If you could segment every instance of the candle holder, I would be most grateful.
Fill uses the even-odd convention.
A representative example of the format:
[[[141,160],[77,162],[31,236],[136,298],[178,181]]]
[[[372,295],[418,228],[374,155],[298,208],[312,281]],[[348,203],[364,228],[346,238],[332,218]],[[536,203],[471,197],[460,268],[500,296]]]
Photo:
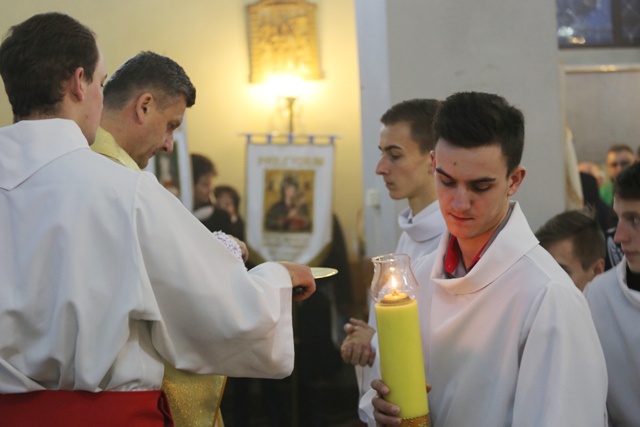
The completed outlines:
[[[406,254],[388,254],[371,258],[374,265],[374,274],[371,287],[371,293],[375,303],[375,307],[382,381],[391,389],[384,399],[399,407],[403,427],[431,427],[430,421],[417,304],[416,299],[418,286],[410,266],[410,257]]]

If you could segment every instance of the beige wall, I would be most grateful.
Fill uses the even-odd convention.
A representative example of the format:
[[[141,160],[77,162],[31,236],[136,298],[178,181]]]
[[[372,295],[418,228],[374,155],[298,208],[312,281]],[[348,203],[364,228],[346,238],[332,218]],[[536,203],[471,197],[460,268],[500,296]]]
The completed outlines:
[[[277,107],[275,98],[267,96],[263,86],[248,84],[249,66],[245,5],[254,2],[247,0],[187,0],[180,2],[164,0],[113,0],[109,1],[85,0],[32,0],[23,2],[11,1],[11,7],[5,7],[0,15],[0,33],[5,34],[9,27],[36,13],[58,11],[70,14],[94,30],[104,54],[108,72],[112,71],[128,58],[143,50],[150,50],[171,57],[184,67],[197,89],[197,103],[187,113],[187,134],[190,150],[210,156],[217,164],[219,174],[216,184],[234,184],[244,195],[245,179],[245,142],[237,133],[248,132],[286,131],[286,121]],[[354,7],[353,1],[335,0],[318,0],[318,39],[324,79],[310,84],[309,90],[301,99],[296,131],[323,134],[331,133],[342,135],[336,143],[336,156],[334,206],[345,231],[351,256],[355,256],[356,215],[362,204],[362,186],[359,88]],[[3,89],[0,98],[0,126],[11,124],[11,110]]]

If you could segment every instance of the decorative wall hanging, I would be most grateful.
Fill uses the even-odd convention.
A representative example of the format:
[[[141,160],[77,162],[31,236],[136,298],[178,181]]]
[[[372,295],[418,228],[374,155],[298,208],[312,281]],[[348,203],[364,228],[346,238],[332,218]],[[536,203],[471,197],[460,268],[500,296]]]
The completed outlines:
[[[257,83],[263,82],[273,75],[295,75],[306,80],[314,80],[323,78],[319,60],[316,33],[316,12],[317,6],[302,0],[262,0],[247,7],[249,31],[250,69],[250,83]]]

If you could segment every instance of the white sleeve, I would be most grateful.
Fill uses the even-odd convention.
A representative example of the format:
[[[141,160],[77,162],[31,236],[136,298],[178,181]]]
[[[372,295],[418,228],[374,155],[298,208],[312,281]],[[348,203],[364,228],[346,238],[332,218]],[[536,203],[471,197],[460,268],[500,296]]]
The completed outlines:
[[[145,308],[139,317],[150,321],[153,345],[160,355],[175,367],[199,373],[213,373],[241,377],[283,378],[293,370],[292,287],[290,276],[285,267],[278,263],[264,263],[248,272],[243,263],[216,238],[171,194],[158,184],[154,177],[142,173],[139,180],[134,210],[136,243],[139,248],[139,273],[143,281],[141,290]]]
[[[524,426],[557,426],[580,425],[607,426],[607,420],[605,400],[607,392],[607,373],[603,354],[589,310],[583,295],[574,289],[566,289],[558,283],[551,283],[538,297],[526,320],[525,327],[526,335],[521,357],[513,410],[513,425]]]

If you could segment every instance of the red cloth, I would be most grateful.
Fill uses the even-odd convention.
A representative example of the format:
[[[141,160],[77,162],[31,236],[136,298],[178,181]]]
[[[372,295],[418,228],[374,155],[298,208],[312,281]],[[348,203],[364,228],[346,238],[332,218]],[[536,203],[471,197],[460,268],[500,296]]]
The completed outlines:
[[[446,253],[445,255],[444,264],[445,271],[450,275],[454,274],[460,261],[461,255],[459,244],[455,236],[450,236]],[[488,242],[486,242],[479,251],[466,269],[467,273],[479,260]]]
[[[12,394],[0,394],[0,425],[15,427],[159,427],[169,427],[174,426],[166,396],[162,390],[148,391],[118,392],[114,391],[94,393],[83,391],[46,391]]]

